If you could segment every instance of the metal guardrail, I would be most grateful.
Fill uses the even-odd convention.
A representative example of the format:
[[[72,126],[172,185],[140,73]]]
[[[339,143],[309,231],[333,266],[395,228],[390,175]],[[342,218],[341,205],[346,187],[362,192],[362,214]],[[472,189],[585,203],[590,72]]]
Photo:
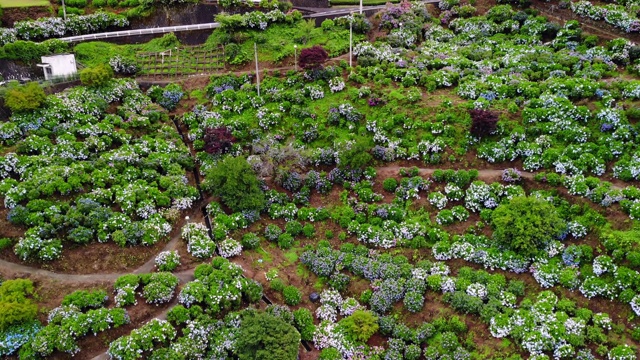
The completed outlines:
[[[65,42],[77,42],[91,40],[95,40],[113,38],[130,36],[143,35],[167,33],[171,32],[190,31],[197,30],[212,29],[220,27],[219,23],[215,22],[213,23],[197,24],[176,26],[128,30],[109,32],[83,35],[60,38],[58,39]]]
[[[197,24],[165,27],[118,31],[90,34],[59,38],[59,40],[71,43],[92,40],[96,40],[113,38],[131,36],[142,35],[159,34],[173,32],[200,30],[219,28],[221,23],[214,22],[212,23]],[[327,10],[303,16],[305,18],[310,18],[325,17],[345,15],[358,12],[360,7],[335,9],[327,8]],[[378,5],[376,6],[367,6],[363,7],[364,11],[385,9],[386,5]],[[436,3],[440,0],[423,0],[424,3]]]

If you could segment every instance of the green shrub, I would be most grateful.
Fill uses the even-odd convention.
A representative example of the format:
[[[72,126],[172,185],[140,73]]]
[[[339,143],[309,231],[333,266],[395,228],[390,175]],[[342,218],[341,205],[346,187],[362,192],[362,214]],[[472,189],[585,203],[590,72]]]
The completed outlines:
[[[92,6],[100,8],[106,6],[107,2],[107,0],[93,0],[92,2]]]
[[[394,178],[388,178],[383,181],[383,189],[388,192],[392,193],[396,192],[395,191],[398,186],[397,180]]]
[[[294,326],[297,328],[301,335],[302,340],[311,341],[316,328],[313,320],[313,316],[310,310],[305,308],[300,308],[300,309],[293,311],[294,319]]]
[[[13,280],[7,280],[0,285],[0,331],[3,331],[10,326],[31,321],[35,319],[38,311],[38,306],[29,298],[34,292],[33,282],[27,279],[17,279]]]
[[[35,82],[30,82],[25,85],[19,86],[10,90],[8,90],[5,96],[5,105],[13,112],[27,112],[32,111],[40,107],[46,99],[46,95],[40,85]]]
[[[566,229],[566,224],[560,217],[554,206],[547,201],[533,197],[513,197],[509,203],[499,205],[492,213],[493,237],[500,244],[525,256],[533,256],[549,242],[554,239]]]
[[[327,348],[323,349],[320,355],[319,360],[339,360],[343,359],[342,355],[340,353],[337,349],[333,348]]]
[[[315,229],[313,225],[311,224],[306,224],[303,228],[302,232],[306,238],[312,238],[314,235],[315,237]]]
[[[6,248],[9,248],[13,246],[13,240],[9,238],[0,238],[0,250],[2,250]]]
[[[236,340],[237,355],[239,360],[295,360],[298,354],[300,343],[300,335],[296,328],[279,318],[269,314],[260,312],[245,312]]]
[[[258,282],[254,280],[248,281],[243,290],[243,292],[249,302],[253,303],[258,302],[262,298],[263,294],[263,289],[262,285]]]
[[[191,319],[190,314],[190,310],[179,304],[171,308],[167,314],[167,320],[171,322],[176,325],[180,325],[184,324]]]
[[[246,249],[255,249],[259,247],[260,245],[260,239],[258,235],[250,232],[243,235],[241,242],[241,245]]]
[[[285,289],[285,285],[284,281],[280,278],[276,278],[270,281],[270,287],[275,291],[281,292]]]
[[[94,67],[85,69],[80,72],[80,79],[83,85],[93,87],[100,87],[107,84],[113,77],[113,69],[109,66],[105,64],[101,64]]]
[[[260,188],[258,180],[255,174],[245,158],[241,157],[236,157],[228,156],[223,160],[206,172],[206,180],[202,185],[203,189],[220,197],[223,203],[235,212],[246,210],[262,210],[265,205],[265,199],[263,191]]]
[[[302,224],[299,222],[295,220],[290,220],[292,221],[288,221],[285,225],[285,231],[292,236],[296,236],[300,234],[302,232],[303,228]]]
[[[357,342],[366,343],[371,336],[377,332],[379,328],[378,321],[378,317],[373,312],[365,310],[356,310],[353,314],[339,321],[340,328],[344,330],[347,338]]]
[[[115,282],[114,287],[115,289],[119,289],[125,287],[125,286],[136,287],[139,285],[140,281],[140,276],[135,274],[128,274],[118,277]]]
[[[81,290],[77,290],[72,293],[65,296],[62,301],[62,305],[73,305],[77,306],[80,310],[92,309],[90,308],[96,309],[102,307],[108,298],[106,291],[102,290],[89,291]]]
[[[292,247],[294,243],[294,239],[293,236],[288,233],[282,233],[278,238],[278,247],[282,249],[288,249]]]
[[[84,15],[85,13],[86,12],[82,9],[74,7],[66,7],[66,14],[69,15]],[[59,8],[58,11],[58,15],[59,17],[63,17],[64,16],[64,12],[62,8]]]
[[[284,300],[287,305],[295,306],[295,305],[299,304],[302,299],[302,294],[299,289],[298,290],[295,286],[289,285],[284,288],[283,291]]]

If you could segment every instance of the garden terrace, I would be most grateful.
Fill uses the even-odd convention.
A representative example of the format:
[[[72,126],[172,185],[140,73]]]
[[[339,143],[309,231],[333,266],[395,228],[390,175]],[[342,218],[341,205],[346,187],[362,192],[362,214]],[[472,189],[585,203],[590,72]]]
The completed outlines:
[[[347,17],[324,21],[319,29],[299,20],[281,21],[261,30],[237,24],[267,15],[225,18],[226,25],[212,34],[207,46],[233,43],[238,51],[226,59],[238,72],[212,76],[206,85],[194,78],[141,92],[132,81],[115,80],[46,97],[41,108],[28,112],[16,112],[3,125],[5,175],[0,187],[12,225],[0,255],[17,262],[37,235],[43,245],[27,257],[61,253],[60,265],[82,234],[96,231],[89,241],[73,250],[98,246],[93,240],[122,245],[125,251],[160,239],[142,232],[153,218],[166,225],[168,241],[151,262],[127,266],[128,274],[111,274],[106,289],[114,297],[105,302],[83,293],[49,303],[46,310],[60,305],[38,333],[34,315],[13,321],[6,334],[20,333],[25,359],[34,351],[47,354],[41,345],[48,333],[89,317],[146,311],[134,326],[118,321],[119,329],[103,330],[110,343],[90,349],[90,357],[103,350],[116,359],[260,358],[295,359],[423,359],[635,359],[640,339],[640,247],[638,241],[640,210],[638,129],[640,88],[632,42],[623,38],[606,41],[584,34],[576,20],[558,26],[529,10],[491,3],[483,14],[467,2],[441,1],[436,12],[417,2],[391,5],[370,19]],[[300,48],[300,71],[274,71],[260,78],[260,96],[255,77],[245,71],[251,40],[261,39],[263,62],[276,67],[290,60],[294,43]],[[311,46],[325,43],[330,57],[344,52],[350,20],[355,22],[357,67],[340,60],[333,66],[321,66],[326,53]],[[29,284],[9,283],[2,291],[20,293],[20,303],[32,312],[35,301]],[[75,335],[52,351],[74,353],[81,339]],[[312,344],[312,351],[298,351],[300,340]],[[241,39],[229,39],[231,29],[242,29]],[[29,265],[49,268],[46,257]],[[121,228],[109,224],[127,217]],[[263,296],[274,304],[266,306],[259,301]],[[77,336],[92,330],[80,327]]]

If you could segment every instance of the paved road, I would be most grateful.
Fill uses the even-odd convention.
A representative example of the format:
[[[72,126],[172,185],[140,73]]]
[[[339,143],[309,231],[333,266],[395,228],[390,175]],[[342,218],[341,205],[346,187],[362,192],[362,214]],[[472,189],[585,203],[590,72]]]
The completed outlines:
[[[156,34],[160,34],[174,32],[213,29],[220,27],[220,23],[215,22],[211,23],[198,24],[152,28],[130,30],[116,31],[58,38],[62,41],[71,43],[76,42],[89,41],[130,36]],[[319,8],[315,9],[309,8],[300,8],[309,11],[315,11],[311,14],[305,15],[304,18],[333,17],[347,15],[351,13],[355,13],[359,11],[359,6],[336,9],[334,8]],[[379,10],[385,8],[387,5],[379,5],[377,6],[369,6],[363,7],[363,11]],[[438,3],[440,0],[424,0],[423,3]]]

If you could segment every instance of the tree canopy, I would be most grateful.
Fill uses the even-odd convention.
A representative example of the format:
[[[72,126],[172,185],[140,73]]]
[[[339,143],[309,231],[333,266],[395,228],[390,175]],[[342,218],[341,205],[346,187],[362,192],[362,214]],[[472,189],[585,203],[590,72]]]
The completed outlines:
[[[522,255],[530,257],[535,255],[543,246],[566,230],[566,223],[561,218],[553,205],[547,201],[533,197],[514,197],[507,204],[502,204],[495,209],[492,215],[493,237],[500,244]]]
[[[211,169],[206,174],[206,180],[203,185],[204,189],[220,197],[224,204],[234,211],[251,210],[261,210],[265,204],[265,199],[263,191],[260,188],[258,180],[253,170],[244,157],[236,157],[228,156]]]
[[[247,312],[240,327],[236,345],[238,358],[241,360],[295,360],[298,354],[300,341],[300,335],[294,326],[275,316],[261,312]]]

